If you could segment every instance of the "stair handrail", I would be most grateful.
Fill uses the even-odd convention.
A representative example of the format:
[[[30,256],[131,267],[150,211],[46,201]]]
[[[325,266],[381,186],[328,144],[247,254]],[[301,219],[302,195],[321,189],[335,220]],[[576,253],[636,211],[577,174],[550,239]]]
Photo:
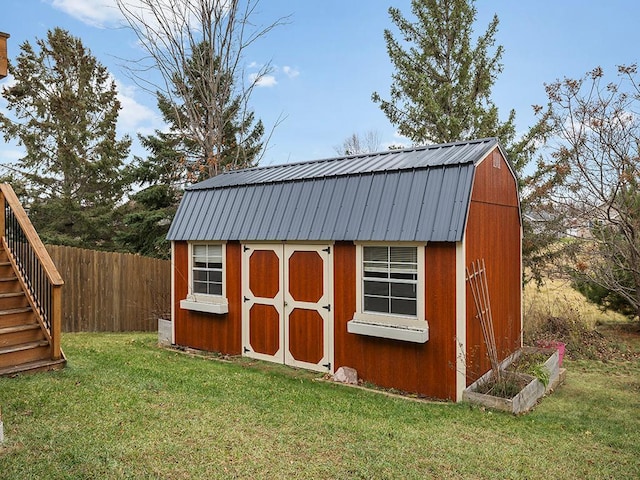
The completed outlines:
[[[20,272],[33,301],[40,319],[48,330],[51,341],[52,359],[57,360],[61,358],[61,348],[60,344],[62,315],[62,302],[61,289],[64,282],[55,265],[12,187],[3,182],[0,186],[0,233],[3,245],[12,258],[10,259]]]

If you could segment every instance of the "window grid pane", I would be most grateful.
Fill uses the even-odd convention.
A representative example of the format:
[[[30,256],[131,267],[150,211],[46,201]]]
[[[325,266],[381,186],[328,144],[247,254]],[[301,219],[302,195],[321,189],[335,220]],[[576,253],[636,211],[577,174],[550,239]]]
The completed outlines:
[[[417,247],[369,246],[363,246],[363,310],[370,312],[417,316]]]
[[[197,293],[213,295],[222,295],[223,278],[222,269],[222,245],[197,244],[192,246],[192,274],[193,292]]]

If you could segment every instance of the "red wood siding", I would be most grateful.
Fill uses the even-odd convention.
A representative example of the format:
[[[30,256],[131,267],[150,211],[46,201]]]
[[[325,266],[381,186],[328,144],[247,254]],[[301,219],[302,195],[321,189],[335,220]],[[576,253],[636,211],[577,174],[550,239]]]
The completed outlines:
[[[256,297],[269,298],[275,298],[280,289],[280,260],[274,251],[268,250],[256,250],[251,254],[249,262],[251,272],[259,272],[259,274],[250,276],[249,281],[249,287],[251,291]]]
[[[309,302],[314,303],[318,302],[323,295],[323,276],[324,264],[323,260],[316,252],[302,251],[295,251],[289,259],[289,284],[288,288],[292,298],[298,301]]]
[[[322,360],[324,351],[324,340],[323,327],[324,323],[322,318],[317,311],[298,308],[294,308],[289,316],[289,351],[296,360],[316,364]]]
[[[494,325],[494,330],[499,356],[503,359],[520,346],[521,320],[521,288],[520,265],[521,260],[520,239],[521,234],[517,194],[515,180],[511,174],[503,157],[497,149],[477,167],[465,238],[466,246],[466,266],[470,265],[472,261],[484,258],[487,269],[487,278]],[[490,368],[479,321],[475,317],[476,313],[471,290],[467,283],[467,333],[466,337],[467,377],[468,384],[476,379]],[[494,161],[499,167],[494,166]]]
[[[226,243],[226,292],[229,305],[227,314],[221,315],[185,310],[180,307],[180,300],[185,299],[188,292],[188,242],[174,242],[174,322],[176,338],[176,344],[209,351],[216,351],[231,354],[241,354],[241,251],[239,243]]]
[[[334,246],[334,296],[335,307],[334,320],[335,340],[334,349],[335,369],[344,366],[355,368],[362,379],[381,386],[419,393],[431,397],[455,400],[455,357],[456,353],[455,328],[455,244],[431,244],[427,246],[425,255],[426,271],[425,291],[426,299],[426,316],[429,323],[429,340],[423,344],[391,340],[348,333],[346,323],[352,319],[356,308],[356,248],[353,244],[341,242]]]
[[[255,304],[250,308],[249,313],[250,333],[249,340],[251,347],[255,352],[272,356],[276,354],[280,348],[280,316],[275,307],[271,305]]]
[[[475,176],[472,195],[472,201],[516,207],[519,205],[518,200],[516,182],[504,158],[497,147],[491,154],[477,166]]]

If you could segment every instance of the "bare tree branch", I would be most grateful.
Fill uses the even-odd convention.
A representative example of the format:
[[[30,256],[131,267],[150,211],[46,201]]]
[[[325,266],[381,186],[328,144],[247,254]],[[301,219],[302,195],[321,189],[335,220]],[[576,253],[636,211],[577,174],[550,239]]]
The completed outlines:
[[[640,313],[640,186],[640,117],[637,112],[640,104],[636,65],[618,67],[618,78],[616,82],[604,83],[604,72],[598,67],[580,79],[559,80],[546,86],[549,102],[547,118],[555,134],[554,143],[547,146],[551,149],[550,163],[555,163],[563,172],[563,184],[553,191],[553,200],[558,208],[570,213],[576,222],[585,253],[581,258],[574,273],[582,279],[615,293],[626,300],[636,313]]]
[[[236,168],[242,165],[241,159],[222,165],[220,158],[225,146],[225,132],[232,120],[227,113],[227,106],[237,100],[242,109],[238,116],[242,120],[253,119],[253,114],[249,109],[249,100],[255,87],[272,69],[268,61],[246,84],[244,67],[245,55],[248,48],[275,28],[288,22],[289,17],[281,17],[266,25],[256,25],[251,21],[257,14],[259,0],[133,0],[117,0],[118,7],[136,36],[147,56],[131,65],[130,70],[142,87],[166,97],[174,110],[177,121],[173,127],[183,140],[198,145],[204,154],[202,158],[192,159],[190,165],[195,171],[205,172],[205,177],[216,175],[223,168]],[[148,75],[149,68],[158,68],[163,82],[157,85]],[[239,129],[237,142],[240,146],[254,132]]]

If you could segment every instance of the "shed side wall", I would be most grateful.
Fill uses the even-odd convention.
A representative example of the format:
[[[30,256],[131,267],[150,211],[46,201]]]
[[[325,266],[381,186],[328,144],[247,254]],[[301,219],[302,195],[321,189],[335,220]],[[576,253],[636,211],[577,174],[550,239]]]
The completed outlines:
[[[233,355],[241,354],[241,251],[239,242],[230,242],[226,244],[226,293],[228,301],[228,313],[223,315],[216,315],[182,309],[179,301],[187,297],[188,289],[188,267],[189,263],[187,242],[175,242],[174,253],[174,271],[175,279],[174,312],[175,344],[203,350],[221,352]]]
[[[466,232],[466,266],[475,260],[484,259],[487,271],[488,288],[494,326],[494,331],[499,357],[504,358],[520,346],[521,320],[521,234],[519,207],[516,182],[500,152],[498,148],[477,167]],[[477,318],[471,290],[467,283],[467,351],[467,379],[468,385],[491,368],[488,358],[480,324]]]
[[[429,340],[423,344],[391,340],[348,333],[346,323],[352,319],[356,309],[356,246],[349,242],[339,242],[335,244],[334,269],[335,301],[335,369],[344,366],[355,368],[360,378],[380,386],[414,392],[430,397],[456,400],[455,358],[456,354],[455,327],[455,243],[435,243],[427,245],[425,253],[425,311],[429,326]]]

